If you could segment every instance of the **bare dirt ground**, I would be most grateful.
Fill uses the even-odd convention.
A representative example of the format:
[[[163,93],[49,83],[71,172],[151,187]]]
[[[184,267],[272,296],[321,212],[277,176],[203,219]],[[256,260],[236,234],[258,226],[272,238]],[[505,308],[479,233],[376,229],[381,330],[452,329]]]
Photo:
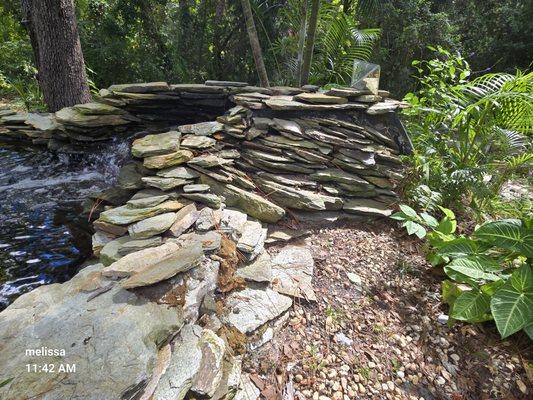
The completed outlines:
[[[313,282],[318,298],[316,303],[301,302],[295,305],[286,326],[245,365],[264,397],[270,400],[313,399],[317,400],[380,399],[484,399],[531,399],[533,378],[532,345],[526,336],[515,335],[508,340],[501,341],[493,324],[473,325],[457,323],[451,328],[442,320],[448,308],[440,302],[440,282],[444,277],[424,260],[421,242],[413,240],[391,224],[384,223],[373,226],[352,224],[317,230],[306,240],[313,250],[316,265]]]

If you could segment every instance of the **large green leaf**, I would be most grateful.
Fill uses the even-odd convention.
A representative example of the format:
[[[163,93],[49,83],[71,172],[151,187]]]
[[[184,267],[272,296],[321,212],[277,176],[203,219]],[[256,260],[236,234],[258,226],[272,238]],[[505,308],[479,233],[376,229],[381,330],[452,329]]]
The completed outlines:
[[[475,236],[480,239],[501,248],[518,252],[528,257],[533,257],[533,230],[523,226],[521,221],[517,219],[505,219],[486,223],[479,227],[474,233]]]
[[[416,222],[410,221],[405,221],[403,225],[406,229],[409,235],[415,234],[415,235],[421,239],[425,237],[427,232],[426,233],[426,229],[423,226]]]
[[[404,214],[413,219],[418,219],[418,215],[417,215],[416,211],[407,205],[403,204],[402,204],[398,206]]]
[[[454,304],[451,316],[456,319],[471,322],[482,322],[490,319],[490,296],[476,289],[464,292],[458,296],[454,303]]]
[[[533,319],[533,272],[531,267],[527,265],[523,265],[513,273],[510,279],[496,292],[492,298],[490,307],[498,330],[502,338],[507,337],[512,334],[529,325]]]
[[[478,243],[475,241],[468,238],[458,238],[448,242],[444,242],[438,252],[439,255],[454,258],[466,257],[478,253]]]
[[[454,271],[464,275],[475,280],[494,281],[498,280],[501,278],[493,272],[501,271],[500,265],[489,258],[480,256],[469,256],[471,257],[458,258],[451,261],[445,268],[446,273],[450,276],[449,271]]]
[[[532,341],[533,339],[533,321],[531,321],[528,325],[524,327],[524,331]]]

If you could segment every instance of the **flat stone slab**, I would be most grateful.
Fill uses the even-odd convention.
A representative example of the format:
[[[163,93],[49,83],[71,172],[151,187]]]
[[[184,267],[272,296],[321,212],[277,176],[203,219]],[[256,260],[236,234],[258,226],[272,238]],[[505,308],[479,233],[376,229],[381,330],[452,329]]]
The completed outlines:
[[[176,219],[176,213],[164,213],[153,217],[151,217],[133,224],[128,227],[128,231],[131,238],[136,239],[146,239],[162,233],[168,230],[174,223]]]
[[[114,279],[128,277],[139,271],[170,259],[172,260],[173,255],[178,252],[180,246],[172,242],[167,242],[162,245],[157,247],[149,248],[133,253],[127,255],[102,270],[102,275]]]
[[[243,333],[248,333],[252,332],[264,324],[279,316],[291,307],[292,302],[291,298],[280,294],[270,289],[264,290],[247,288],[239,292],[235,291],[230,294],[226,299],[226,313],[223,317],[223,322],[227,323],[233,326]]]
[[[210,136],[218,132],[223,131],[224,127],[222,123],[215,121],[211,121],[209,122],[203,122],[195,124],[182,125],[178,127],[179,131],[184,134],[191,134],[201,136]]]
[[[192,159],[194,154],[188,150],[179,150],[172,153],[160,155],[151,156],[144,159],[143,165],[147,168],[154,169],[163,169],[182,164]]]
[[[293,100],[289,97],[283,96],[274,96],[263,102],[270,108],[276,110],[285,110],[289,111],[292,110],[314,110],[318,111],[337,110],[357,110],[366,109],[368,106],[362,103],[329,104],[315,104],[305,103]]]
[[[164,169],[157,171],[156,175],[161,177],[168,178],[192,179],[199,178],[200,174],[192,169],[182,166],[177,166],[175,167],[171,167],[167,169]]]
[[[180,149],[181,132],[171,131],[165,133],[151,135],[147,135],[142,138],[134,140],[131,150],[133,156],[140,158],[171,153]]]
[[[387,217],[392,214],[392,210],[388,208],[386,204],[370,199],[359,199],[353,199],[345,202],[343,208],[346,212],[351,213],[370,216],[381,217]]]
[[[281,249],[279,253],[272,259],[272,285],[273,289],[280,293],[312,301],[316,301],[316,296],[312,286],[312,282],[314,267],[314,261],[310,249],[304,245],[288,245]]]
[[[247,222],[248,215],[240,211],[226,208],[221,212],[220,229],[221,231],[229,235],[235,242],[241,236],[246,222]]]
[[[141,269],[133,271],[133,274],[128,278],[120,283],[122,287],[128,289],[137,287],[148,286],[168,279],[181,272],[185,272],[199,264],[204,256],[201,243],[195,242],[187,246],[183,246],[163,259],[161,259],[156,262]],[[140,252],[129,254],[134,256]],[[112,264],[108,269],[113,267]]]
[[[214,192],[225,197],[227,206],[239,208],[249,215],[262,221],[274,223],[281,219],[285,215],[285,211],[282,208],[266,199],[252,192],[240,188],[230,184],[221,184],[214,180],[202,174],[201,179],[203,183],[209,184]]]
[[[142,178],[142,182],[146,184],[147,186],[154,187],[163,191],[168,191],[188,184],[192,181],[178,178],[166,178],[155,176],[148,176]]]
[[[189,246],[191,243],[200,242],[202,246],[202,249],[206,252],[213,251],[217,251],[221,247],[221,243],[222,237],[218,232],[214,231],[209,231],[207,232],[197,233],[193,232],[181,235],[178,239],[178,243],[182,243],[183,246]]]
[[[261,223],[257,221],[247,221],[244,225],[243,229],[242,234],[237,243],[237,249],[247,254],[250,259],[254,259],[259,253],[263,251],[264,247],[264,242],[266,238],[267,234],[267,229],[263,227]]]
[[[216,140],[212,138],[205,136],[191,135],[187,135],[182,138],[181,146],[189,148],[200,149],[206,149],[212,147],[216,144]]]
[[[159,246],[163,244],[161,236],[155,236],[147,239],[131,240],[121,245],[118,249],[118,253],[120,256],[124,256],[128,254],[136,252],[147,248]]]
[[[191,203],[180,210],[176,214],[176,219],[173,225],[168,229],[173,237],[178,237],[190,228],[195,223],[199,216],[199,212],[198,212],[195,204]]]
[[[296,100],[314,104],[344,104],[348,102],[347,98],[337,96],[333,96],[321,93],[302,93],[294,96],[295,101]]]
[[[185,325],[181,330],[177,338],[173,340],[172,346],[173,348],[170,359],[165,371],[160,378],[156,388],[153,394],[153,399],[162,399],[183,400],[186,394],[192,386],[194,378],[199,371],[202,358],[202,352],[200,346],[200,339],[203,329],[197,325]]]
[[[226,349],[225,342],[213,332],[204,328],[199,345],[202,355],[199,369],[193,381],[191,389],[194,392],[202,396],[211,397],[215,392],[222,378],[223,373],[222,369],[223,365],[223,360]]]
[[[253,261],[244,267],[240,268],[236,271],[235,275],[249,281],[263,283],[270,283],[272,279],[272,262],[271,257],[268,252],[264,251]]]
[[[117,286],[95,297],[82,288],[90,286],[95,274],[99,273],[101,264],[82,269],[76,276],[66,283],[41,286],[22,296],[0,314],[0,339],[2,350],[0,361],[0,382],[5,382],[0,389],[0,397],[4,400],[16,400],[34,398],[51,399],[76,399],[93,400],[126,398],[129,390],[146,382],[154,370],[159,346],[181,327],[183,320],[179,310],[147,301]],[[27,349],[63,349],[65,356],[26,356]],[[55,364],[56,368],[45,373],[26,373],[26,364]],[[62,371],[57,367],[59,362],[64,365],[75,365],[75,372]]]
[[[170,86],[165,82],[150,82],[146,83],[142,83],[122,84],[111,85],[107,90],[114,92],[137,93],[154,93],[168,91],[170,90]]]
[[[156,205],[157,206],[142,208],[137,208],[126,206],[121,206],[102,212],[99,217],[99,221],[116,225],[127,225],[162,213],[176,211],[184,207],[188,202],[183,201],[169,200]]]

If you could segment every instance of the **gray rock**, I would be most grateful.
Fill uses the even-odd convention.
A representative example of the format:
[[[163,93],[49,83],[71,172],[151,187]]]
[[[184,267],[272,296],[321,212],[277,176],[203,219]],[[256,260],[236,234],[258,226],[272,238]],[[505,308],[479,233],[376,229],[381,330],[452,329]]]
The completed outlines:
[[[170,86],[165,82],[149,82],[147,83],[118,84],[110,86],[108,90],[112,92],[138,93],[150,93],[165,92],[170,90]]]
[[[141,179],[142,175],[139,171],[139,166],[135,163],[130,163],[123,166],[120,170],[117,180],[118,185],[123,189],[140,189],[144,187],[144,185]]]
[[[144,385],[153,372],[159,347],[182,326],[181,311],[147,301],[117,286],[95,297],[83,289],[91,284],[101,265],[83,268],[73,279],[63,284],[55,284],[42,286],[20,297],[0,315],[0,340],[2,344],[2,356],[0,360],[0,381],[5,383],[0,388],[0,397],[5,400],[17,400],[37,397],[44,400],[66,399],[83,400],[119,399],[129,397],[128,393],[132,388]],[[47,373],[14,373],[27,363],[40,365],[55,364],[55,370]],[[27,348],[65,349],[65,356],[27,356]],[[58,363],[75,365],[75,372],[65,372],[57,368]]]
[[[214,192],[225,197],[225,202],[227,206],[239,208],[249,215],[262,221],[275,223],[285,215],[285,211],[280,207],[266,199],[252,192],[242,189],[230,184],[226,185],[221,184],[214,180],[202,174],[201,179],[203,183],[209,184]]]
[[[212,209],[209,207],[204,207],[200,212],[198,217],[196,221],[196,229],[200,231],[207,231],[213,229],[220,223],[221,213]]]
[[[240,212],[241,211],[226,208],[221,212],[220,229],[221,231],[227,234],[235,241],[241,236],[246,222],[248,217],[247,214]]]
[[[123,256],[120,252],[121,247],[128,242],[132,240],[129,236],[125,236],[118,238],[109,242],[104,245],[99,254],[101,263],[107,266],[119,260]]]
[[[360,103],[332,104],[323,104],[305,103],[297,101],[293,101],[292,98],[284,96],[273,96],[269,99],[263,102],[270,108],[274,110],[296,111],[299,110],[319,111],[350,110],[366,109],[367,105]]]
[[[140,208],[135,208],[127,206],[121,206],[102,212],[99,217],[99,220],[106,223],[117,225],[126,225],[166,212],[176,211],[185,206],[189,202],[182,202],[173,200],[169,200],[152,207]]]
[[[186,134],[191,134],[201,136],[210,136],[217,132],[221,132],[224,128],[223,124],[216,121],[211,121],[209,122],[205,122],[194,124],[182,125],[178,128],[181,133]]]
[[[154,207],[160,204],[164,201],[169,199],[169,195],[156,195],[158,196],[143,197],[139,198],[131,199],[125,205],[135,208],[141,208]]]
[[[116,225],[110,224],[99,220],[95,220],[93,224],[94,229],[102,232],[107,233],[116,237],[125,235],[127,232],[127,227]]]
[[[179,210],[176,214],[176,220],[169,230],[173,237],[178,237],[182,234],[194,224],[197,220],[200,214],[199,214],[194,203],[192,203]]]
[[[195,376],[191,390],[200,395],[210,397],[214,394],[222,378],[223,373],[222,369],[223,365],[223,360],[226,349],[225,342],[212,331],[204,329],[199,344],[202,354],[199,370]]]
[[[193,158],[188,161],[188,165],[192,165],[197,166],[204,168],[211,168],[217,166],[229,165],[234,162],[230,159],[225,159],[217,156],[213,154],[203,154]]]
[[[303,131],[301,127],[295,122],[290,120],[286,120],[275,118],[274,117],[272,126],[276,129],[280,131],[285,131],[296,135],[297,136],[301,136]]]
[[[280,294],[270,289],[264,290],[247,288],[239,292],[235,291],[230,294],[226,299],[226,311],[222,321],[233,326],[243,333],[247,333],[252,332],[264,324],[279,316],[291,307],[292,303],[291,298]]]
[[[86,115],[68,107],[60,110],[55,113],[55,117],[58,122],[67,125],[71,125],[82,128],[92,128],[105,127],[109,129],[109,127],[125,125],[129,124],[131,122],[119,115]]]
[[[209,294],[213,294],[217,287],[217,282],[219,267],[219,262],[208,258],[204,258],[200,266],[185,273],[183,279],[185,287],[185,296],[183,308],[185,321],[194,322],[198,320],[200,309],[203,303],[204,298]]]
[[[344,205],[343,208],[346,212],[364,215],[380,217],[387,217],[392,214],[392,210],[388,208],[386,204],[370,199],[362,199],[357,199],[347,200]]]
[[[176,219],[176,213],[164,213],[153,217],[151,217],[133,224],[128,227],[128,231],[131,238],[136,239],[146,239],[162,233],[168,230],[174,223]]]
[[[190,185],[186,185],[183,187],[183,191],[186,193],[204,192],[208,192],[210,189],[209,185],[201,184],[188,184]]]
[[[264,247],[264,242],[266,238],[267,234],[267,229],[263,227],[261,223],[256,221],[247,221],[244,225],[243,229],[242,234],[237,243],[237,249],[241,251],[247,255],[252,261],[257,255],[263,251]]]
[[[202,357],[202,352],[200,346],[200,339],[202,335],[202,328],[196,325],[185,325],[181,330],[177,338],[173,340],[172,345],[173,349],[169,364],[161,377],[155,390],[152,398],[160,400],[183,400],[193,384],[193,381],[199,370]]]
[[[242,87],[249,86],[247,82],[227,81],[210,80],[206,80],[205,83],[206,86],[212,86],[233,87]]]
[[[241,374],[241,377],[238,389],[235,396],[233,400],[258,400],[260,395],[260,391],[254,384],[250,379],[248,374]]]
[[[133,156],[141,158],[172,153],[180,149],[180,145],[181,133],[174,131],[170,131],[165,133],[150,135],[146,135],[145,137],[135,140],[132,145],[131,150]]]
[[[182,137],[181,146],[189,148],[200,149],[206,149],[212,147],[216,144],[216,140],[212,138],[205,136],[189,135]]]
[[[295,239],[310,235],[310,231],[306,230],[301,230],[291,229],[274,226],[269,228],[267,239],[266,238],[265,243],[269,244],[279,242],[288,242]]]
[[[114,115],[112,114],[119,115],[127,113],[120,108],[105,104],[96,102],[89,103],[77,104],[71,107],[78,112],[85,115]]]
[[[256,183],[264,192],[269,193],[269,197],[278,204],[290,208],[309,210],[338,210],[342,208],[343,200],[338,197],[329,196],[301,189],[297,189],[285,186],[261,178],[257,178]]]
[[[149,176],[151,177],[143,177],[141,181],[147,185],[147,186],[154,187],[161,190],[166,191],[174,189],[178,187],[186,185],[192,181],[178,178],[168,178]]]
[[[92,236],[92,246],[93,254],[98,257],[100,253],[100,252],[106,244],[110,242],[116,238],[116,236],[100,231],[96,231]]]
[[[173,167],[157,171],[157,176],[168,178],[191,179],[199,178],[200,174],[192,169],[182,166]]]
[[[53,117],[53,114],[46,114],[28,113],[26,118],[24,122],[27,124],[40,131],[53,131],[59,128],[59,125]]]
[[[218,232],[214,231],[207,231],[209,232],[195,233],[194,232],[181,235],[176,241],[184,246],[192,245],[197,242],[201,242],[202,248],[205,252],[216,251],[220,248],[221,244],[222,237]]]
[[[175,255],[181,247],[177,244],[169,241],[160,246],[144,249],[134,253],[129,254],[123,257],[102,270],[102,275],[113,279],[127,277],[131,276],[137,272],[150,267],[159,263],[164,263],[168,260],[172,260],[174,255]],[[129,236],[127,240],[131,240]]]
[[[219,196],[215,194],[207,193],[183,193],[181,196],[187,199],[199,202],[213,208],[220,208],[222,202]]]
[[[330,168],[332,169],[325,169],[314,173],[308,178],[321,182],[330,182],[345,183],[361,189],[372,189],[374,186],[367,181],[354,174],[351,174],[342,170],[338,169]]]
[[[265,251],[252,262],[244,267],[240,268],[236,271],[235,275],[244,279],[248,281],[263,283],[270,283],[272,279],[272,263],[270,255]]]
[[[307,103],[318,104],[344,104],[349,101],[343,97],[327,95],[322,93],[302,93],[294,96],[294,100],[302,101]]]
[[[313,277],[314,265],[314,260],[308,247],[304,245],[288,245],[280,250],[280,251],[272,260],[272,286],[277,292],[295,297],[303,298],[310,301],[316,301],[316,297],[311,282]]]
[[[155,236],[147,239],[131,240],[124,243],[118,248],[118,253],[120,256],[124,256],[128,254],[136,252],[144,249],[152,247],[156,247],[162,245],[162,238],[159,236]]]
[[[163,169],[182,164],[189,161],[193,158],[193,153],[188,150],[179,150],[172,153],[160,155],[151,156],[144,159],[143,165],[147,168],[154,169]]]
[[[123,288],[129,289],[137,287],[146,286],[169,279],[179,273],[187,271],[192,268],[196,267],[204,257],[201,244],[198,241],[188,246],[180,248],[166,258],[158,260],[157,262],[135,271],[132,275],[120,284]],[[129,254],[131,256],[138,255],[140,252]],[[112,268],[112,265],[106,268]]]

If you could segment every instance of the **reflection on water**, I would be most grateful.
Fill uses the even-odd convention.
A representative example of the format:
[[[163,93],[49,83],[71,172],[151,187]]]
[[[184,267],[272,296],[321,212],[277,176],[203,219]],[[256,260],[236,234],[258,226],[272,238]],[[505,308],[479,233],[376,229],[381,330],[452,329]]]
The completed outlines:
[[[11,146],[0,142],[0,309],[4,308],[19,295],[45,283],[60,282],[67,280],[76,273],[79,266],[91,253],[90,244],[89,223],[80,215],[81,205],[89,193],[110,186],[117,175],[119,166],[128,156],[128,141],[108,143],[105,149],[84,155],[56,155],[39,148]]]

